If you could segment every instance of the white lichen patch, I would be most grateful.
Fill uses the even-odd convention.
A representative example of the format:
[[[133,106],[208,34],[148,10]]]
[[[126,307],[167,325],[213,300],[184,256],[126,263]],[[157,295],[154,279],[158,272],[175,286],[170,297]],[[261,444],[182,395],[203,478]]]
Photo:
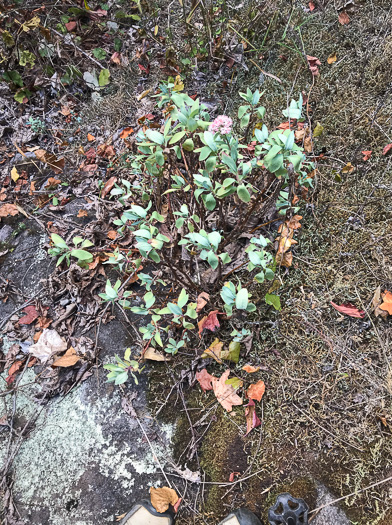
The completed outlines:
[[[30,386],[17,395],[17,415],[25,418],[42,411],[29,438],[24,442],[14,462],[15,474],[14,492],[20,505],[32,509],[49,509],[50,515],[47,525],[62,525],[72,519],[72,524],[96,525],[96,516],[91,515],[91,510],[80,505],[76,510],[66,510],[66,504],[70,499],[85,498],[86,485],[84,476],[87,471],[90,485],[94,483],[94,472],[118,485],[118,489],[132,497],[132,489],[137,479],[137,489],[141,489],[139,475],[146,474],[152,475],[159,471],[159,466],[148,444],[143,440],[140,428],[130,424],[128,443],[117,437],[116,430],[121,421],[124,429],[124,413],[120,410],[119,394],[116,390],[111,394],[104,393],[93,403],[89,397],[91,389],[87,382],[65,397],[52,400],[44,409],[33,401]],[[164,464],[173,428],[169,425],[164,425],[160,431],[161,443],[153,442],[154,452]],[[29,369],[21,383],[33,381],[35,376],[33,370]],[[100,524],[104,522],[101,506],[99,520]],[[97,487],[91,486],[91,490],[95,491]],[[82,495],[80,489],[83,485]]]

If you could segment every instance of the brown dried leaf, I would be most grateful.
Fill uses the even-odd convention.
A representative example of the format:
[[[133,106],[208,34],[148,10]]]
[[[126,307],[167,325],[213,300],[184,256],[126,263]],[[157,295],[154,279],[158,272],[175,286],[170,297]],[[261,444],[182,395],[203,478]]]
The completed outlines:
[[[88,215],[88,214],[87,210],[81,209],[78,212],[77,217],[79,218],[83,217],[87,217]]]
[[[224,343],[222,342],[217,338],[216,338],[210,346],[203,352],[202,357],[204,358],[208,357],[212,357],[213,359],[219,363],[222,363],[221,355]]]
[[[170,357],[167,357],[152,347],[148,347],[144,353],[143,355],[143,359],[145,359],[162,362],[163,361],[170,361]]]
[[[385,289],[383,296],[382,295],[383,302],[380,307],[381,310],[388,312],[389,315],[392,315],[392,293],[386,290]]]
[[[170,505],[174,506],[177,502],[179,498],[177,494],[174,489],[167,487],[161,487],[157,488],[151,487],[150,489],[151,503],[158,513],[162,513],[166,512]]]
[[[350,19],[346,11],[342,11],[339,15],[338,19],[340,24],[342,25],[346,25],[350,23]]]
[[[374,313],[376,317],[377,317],[381,316],[385,320],[388,316],[388,312],[385,310],[380,308],[381,303],[382,305],[381,290],[381,286],[378,286],[376,290],[375,291],[372,301],[372,305],[374,309]]]
[[[331,54],[330,54],[327,59],[327,63],[331,65],[332,64],[336,62],[337,61],[337,57],[336,52]]]

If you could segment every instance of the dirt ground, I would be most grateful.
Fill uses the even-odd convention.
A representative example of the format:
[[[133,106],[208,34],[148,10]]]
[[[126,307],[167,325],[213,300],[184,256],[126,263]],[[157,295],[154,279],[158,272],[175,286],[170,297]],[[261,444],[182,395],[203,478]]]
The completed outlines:
[[[299,1],[272,0],[256,2],[260,15],[255,23],[247,23],[247,14],[254,2],[228,6],[232,31],[231,49],[238,61],[233,65],[200,59],[198,70],[186,70],[185,91],[199,94],[215,114],[234,114],[239,104],[238,91],[247,86],[263,90],[267,126],[284,121],[281,110],[301,92],[308,98],[306,113],[313,132],[318,124],[324,128],[314,141],[312,154],[318,160],[314,188],[301,204],[302,226],[291,269],[280,269],[281,312],[264,303],[265,285],[256,290],[257,310],[245,326],[254,332],[253,348],[239,360],[238,371],[246,363],[262,366],[254,376],[267,384],[261,407],[262,426],[245,435],[242,406],[229,414],[223,411],[211,392],[202,393],[193,376],[197,365],[191,357],[166,363],[147,364],[140,386],[126,385],[125,394],[136,392],[135,408],[165,472],[183,499],[178,516],[178,523],[215,525],[230,509],[246,505],[267,522],[267,511],[281,491],[304,498],[310,506],[311,525],[391,525],[392,488],[392,420],[391,321],[374,315],[372,301],[376,289],[392,290],[392,155],[383,155],[383,148],[392,141],[392,8],[389,0],[331,0]],[[106,385],[102,367],[95,366],[90,377],[64,398],[65,409],[55,407],[61,397],[53,397],[20,449],[7,482],[20,516],[4,523],[93,525],[96,515],[99,523],[111,523],[153,484],[167,484],[139,425],[124,413],[118,393]],[[42,208],[37,214],[4,220],[0,226],[0,290],[6,279],[13,285],[3,295],[11,298],[0,304],[0,322],[7,320],[9,343],[21,339],[20,332],[9,333],[8,317],[28,299],[36,295],[48,306],[53,300],[54,261],[47,256],[48,238],[40,223],[67,219],[87,231],[98,209],[89,207],[87,217],[77,218],[78,208],[86,208],[85,194],[91,195],[93,183],[79,180],[70,167],[67,179],[78,188],[71,203],[59,212]],[[107,95],[99,104],[82,99],[81,120],[63,132],[74,139],[74,156],[88,132],[101,137],[111,136],[153,108],[154,100],[147,96],[138,101],[135,97],[147,89],[155,89],[163,75],[158,56],[152,55],[150,75],[138,78],[133,64],[115,74]],[[107,315],[99,333],[97,366],[133,343],[132,317],[111,319]],[[179,58],[189,57],[188,36],[181,23],[181,6],[160,1],[155,24],[170,28],[171,46]],[[80,302],[78,322],[88,318],[85,325],[60,324],[64,331],[75,325],[75,336],[96,339],[98,311],[88,301]],[[331,304],[351,303],[367,313],[364,318],[354,318],[338,313]],[[29,391],[20,403],[21,421],[42,406],[33,403],[34,391]],[[75,299],[83,288],[94,298],[92,285],[77,276],[68,292]],[[41,462],[29,460],[30,455],[56,458],[33,477]],[[319,74],[312,77],[305,55],[319,58]],[[54,426],[75,425],[75,431],[48,432],[45,418]],[[196,11],[195,26],[204,34],[203,20]],[[326,501],[342,498],[337,504],[318,510]],[[12,166],[8,161],[1,166],[4,179]],[[2,431],[0,438],[5,451],[9,435]],[[69,473],[54,486],[58,471]],[[208,366],[217,374],[224,369],[215,363]],[[276,235],[276,226],[265,228],[265,234]],[[80,464],[76,469],[69,460],[73,455]],[[242,40],[245,50],[238,55],[238,45]],[[350,21],[341,24],[343,11]],[[237,483],[228,484],[232,472]],[[3,138],[4,148],[10,148],[10,142]],[[368,161],[362,152],[371,150]]]

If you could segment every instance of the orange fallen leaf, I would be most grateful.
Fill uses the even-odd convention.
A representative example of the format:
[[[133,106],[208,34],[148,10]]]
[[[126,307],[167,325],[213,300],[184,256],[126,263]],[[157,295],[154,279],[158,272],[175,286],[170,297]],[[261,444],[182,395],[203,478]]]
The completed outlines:
[[[232,412],[232,407],[242,405],[242,400],[236,393],[234,387],[230,384],[226,384],[226,382],[230,373],[229,369],[224,372],[220,378],[214,378],[212,382],[214,392],[216,397],[218,401],[228,412]]]
[[[284,253],[277,253],[276,256],[276,262],[281,266],[287,267],[287,268],[292,266],[293,256],[292,252],[288,252]]]
[[[19,211],[16,205],[7,203],[9,204],[4,204],[0,206],[0,217],[14,216],[18,214],[20,212]]]
[[[81,209],[80,209],[77,215],[78,218],[83,217],[87,217],[88,215],[88,214],[87,210]]]
[[[88,141],[91,142],[92,142],[96,140],[95,136],[91,135],[93,134],[88,133],[87,136]]]
[[[77,355],[75,349],[72,347],[70,347],[63,356],[58,359],[54,362],[52,366],[63,367],[67,367],[72,366],[78,362],[81,358],[81,357]]]
[[[333,53],[329,55],[327,59],[327,63],[331,65],[332,64],[336,62],[337,61],[337,57],[336,53]]]
[[[312,12],[315,8],[316,7],[313,1],[310,1],[308,4],[310,12]]]
[[[380,309],[389,313],[389,315],[392,315],[392,293],[386,290],[385,289],[383,296],[382,295],[383,302],[380,306]]]
[[[120,138],[125,139],[134,132],[134,129],[131,127],[125,127],[120,134]]]
[[[255,367],[251,365],[246,365],[242,367],[242,370],[246,371],[248,373],[254,373],[260,370],[260,367]]]
[[[350,23],[350,19],[348,15],[345,11],[343,11],[339,14],[338,19],[340,24],[342,25],[346,25]]]
[[[112,240],[116,239],[117,235],[117,232],[115,230],[111,230],[107,232],[107,237]]]
[[[261,400],[264,394],[265,390],[265,383],[261,380],[256,383],[250,385],[247,391],[247,394],[248,398],[259,401]]]
[[[177,494],[174,489],[167,487],[161,487],[157,488],[151,487],[150,490],[151,503],[157,512],[162,513],[166,512],[170,505],[174,506],[177,502],[179,498]]]

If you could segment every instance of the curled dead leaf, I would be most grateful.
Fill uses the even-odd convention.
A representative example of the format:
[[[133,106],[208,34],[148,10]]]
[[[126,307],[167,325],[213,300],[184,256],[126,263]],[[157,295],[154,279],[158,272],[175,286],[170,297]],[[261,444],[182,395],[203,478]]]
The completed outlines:
[[[248,435],[252,429],[257,427],[261,425],[261,421],[258,417],[256,413],[256,409],[254,401],[250,398],[248,405],[245,406],[245,414],[247,426],[247,431],[245,435]]]
[[[346,303],[341,305],[337,305],[337,304],[331,301],[330,303],[335,309],[341,313],[357,318],[363,318],[365,315],[365,311],[361,311],[355,306],[350,303]]]
[[[209,330],[213,332],[218,328],[220,327],[220,324],[218,319],[217,316],[220,312],[217,310],[211,312],[206,316],[201,319],[202,320],[198,322],[199,333],[199,337],[201,337],[203,331],[205,330]]]
[[[385,290],[383,295],[382,297],[383,303],[381,304],[379,308],[384,311],[387,312],[388,312],[389,315],[392,315],[392,293],[386,290]]]
[[[143,359],[146,360],[150,360],[162,362],[163,361],[169,361],[172,359],[169,357],[167,357],[160,352],[156,350],[156,349],[152,347],[148,347],[144,353],[143,355]]]
[[[208,348],[203,352],[202,357],[204,358],[211,357],[216,361],[219,363],[222,363],[221,355],[224,342],[221,342],[217,337]]]
[[[16,205],[7,203],[0,206],[0,217],[14,216],[18,214],[19,213],[19,209],[18,208]]]
[[[327,59],[327,63],[331,65],[332,64],[336,62],[337,61],[337,57],[336,52],[331,54],[330,54]]]
[[[173,507],[177,502],[179,498],[177,494],[174,489],[167,487],[161,487],[157,488],[151,487],[150,489],[151,505],[155,508],[157,512],[162,513],[166,512],[171,504]]]

